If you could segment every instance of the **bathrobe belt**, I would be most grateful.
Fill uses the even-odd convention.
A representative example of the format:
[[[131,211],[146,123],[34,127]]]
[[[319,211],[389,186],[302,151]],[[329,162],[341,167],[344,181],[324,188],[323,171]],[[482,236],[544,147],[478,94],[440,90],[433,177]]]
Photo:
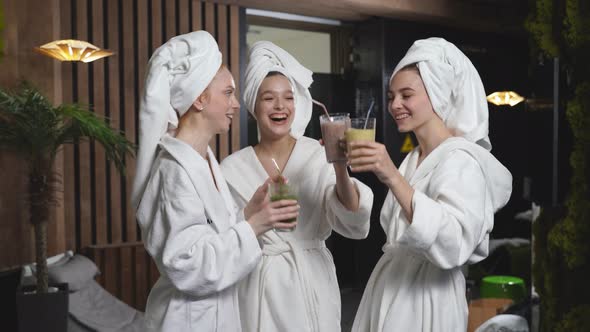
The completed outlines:
[[[325,242],[318,240],[289,240],[271,244],[265,244],[262,250],[262,256],[277,256],[285,253],[292,252],[295,262],[297,276],[302,286],[303,295],[306,306],[307,315],[309,319],[309,331],[319,331],[319,327],[318,314],[319,310],[313,298],[312,286],[309,277],[310,273],[307,262],[303,258],[303,251],[308,250],[326,248]],[[261,272],[259,293],[259,299],[263,299],[263,294],[265,287],[266,276],[271,265],[270,261],[263,265]],[[261,311],[259,307],[259,323],[261,320]]]

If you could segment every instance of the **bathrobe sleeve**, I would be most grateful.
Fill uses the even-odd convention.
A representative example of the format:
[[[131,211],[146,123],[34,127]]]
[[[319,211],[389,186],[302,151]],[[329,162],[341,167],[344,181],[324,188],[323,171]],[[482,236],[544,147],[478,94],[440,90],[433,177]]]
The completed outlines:
[[[353,239],[362,239],[366,238],[369,232],[371,211],[373,203],[373,193],[371,189],[355,178],[351,178],[359,194],[359,207],[357,211],[350,211],[339,200],[336,188],[336,179],[335,172],[332,165],[328,164],[326,171],[326,178],[331,179],[327,185],[324,199],[325,203],[326,215],[327,220],[335,231],[345,237]]]
[[[466,263],[483,259],[487,254],[489,234],[493,226],[494,213],[487,194],[485,177],[479,164],[468,152],[457,150],[448,155],[434,170],[429,183],[421,188],[426,188],[428,194],[419,190],[415,190],[412,201],[413,213],[412,222],[399,237],[397,241],[423,253],[428,260],[443,269],[449,269],[460,266]],[[400,218],[406,218],[402,211]]]
[[[155,259],[161,273],[171,281],[178,290],[193,296],[205,296],[222,290],[236,283],[250,272],[256,265],[261,255],[261,250],[254,232],[248,223],[243,219],[219,234],[208,221],[203,204],[182,167],[178,164],[170,163],[161,168],[161,174],[149,184],[158,184],[147,188],[154,191],[155,203],[138,211],[138,218],[141,224],[146,248]]]

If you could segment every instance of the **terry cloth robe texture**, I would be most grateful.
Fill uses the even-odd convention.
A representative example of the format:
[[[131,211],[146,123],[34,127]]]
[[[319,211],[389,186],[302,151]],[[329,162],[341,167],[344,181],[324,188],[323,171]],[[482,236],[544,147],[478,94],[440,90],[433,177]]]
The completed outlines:
[[[146,249],[154,259],[160,273],[160,277],[149,294],[146,310],[146,325],[150,331],[241,331],[238,305],[236,284],[256,266],[261,256],[261,249],[251,226],[240,217],[212,150],[208,149],[208,157],[215,180],[211,177],[208,162],[189,145],[168,135],[160,141],[160,151],[154,165],[136,216],[140,226]]]
[[[373,200],[373,192],[358,180],[352,179],[359,193],[359,209],[355,212],[347,210],[337,198],[334,167],[326,161],[325,150],[316,140],[303,136],[297,140],[291,155],[282,173],[290,182],[297,186],[300,209],[296,230],[292,232],[268,232],[260,238],[263,258],[254,271],[239,284],[240,312],[244,331],[319,332],[340,332],[341,300],[332,257],[324,242],[333,230],[348,238],[361,239],[366,237],[370,226],[369,221]],[[247,147],[225,159],[221,166],[233,196],[242,209],[255,191],[269,176],[258,159],[252,147]]]
[[[389,331],[467,331],[467,308],[464,277],[460,266],[477,262],[487,257],[489,234],[493,227],[494,213],[508,202],[511,192],[512,178],[508,170],[485,149],[462,138],[454,137],[446,140],[428,155],[417,168],[420,147],[415,148],[402,162],[399,171],[415,190],[412,201],[413,216],[411,225],[390,190],[383,205],[380,220],[387,237],[382,256],[371,274],[356,315],[352,331],[362,332]]]

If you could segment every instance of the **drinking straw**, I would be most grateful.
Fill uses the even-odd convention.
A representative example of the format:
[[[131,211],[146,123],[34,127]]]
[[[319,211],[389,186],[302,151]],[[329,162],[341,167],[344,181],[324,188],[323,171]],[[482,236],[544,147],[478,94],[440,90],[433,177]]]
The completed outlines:
[[[282,176],[282,172],[275,159],[273,158],[271,158],[271,159],[275,166],[279,174],[279,176]]]
[[[330,116],[325,105],[320,102],[317,101],[312,99],[312,103],[313,103],[321,107],[323,110],[326,116],[331,123],[333,120]]]
[[[374,105],[374,98],[371,102],[371,103],[368,110],[366,118],[364,124],[364,128],[362,129],[366,129],[368,122],[369,117]]]

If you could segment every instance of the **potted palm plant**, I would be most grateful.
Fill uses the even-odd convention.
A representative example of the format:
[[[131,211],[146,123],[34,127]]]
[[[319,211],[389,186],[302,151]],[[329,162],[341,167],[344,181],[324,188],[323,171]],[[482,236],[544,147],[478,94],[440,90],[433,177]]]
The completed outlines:
[[[55,106],[35,88],[27,83],[22,83],[15,91],[0,89],[0,148],[12,151],[23,158],[27,164],[29,219],[34,228],[36,265],[36,295],[46,299],[48,290],[47,247],[47,224],[51,208],[57,204],[56,195],[56,186],[61,179],[52,168],[57,154],[62,145],[76,143],[84,139],[92,140],[103,146],[108,159],[112,160],[119,172],[124,173],[124,159],[127,154],[134,155],[134,146],[118,131],[110,127],[106,121],[80,105],[66,104]]]

